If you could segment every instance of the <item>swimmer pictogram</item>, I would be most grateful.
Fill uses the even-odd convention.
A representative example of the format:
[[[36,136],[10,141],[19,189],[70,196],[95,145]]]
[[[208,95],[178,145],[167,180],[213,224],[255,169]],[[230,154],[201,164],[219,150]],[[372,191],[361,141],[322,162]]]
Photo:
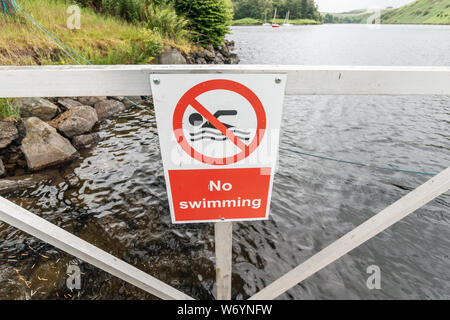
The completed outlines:
[[[195,112],[189,116],[189,122],[194,129],[190,134],[190,142],[201,140],[227,141],[227,137],[219,130],[217,129],[199,113]],[[234,125],[223,122],[221,123],[234,134],[238,138],[245,141],[249,141],[251,133],[250,130],[243,130],[235,127]],[[213,116],[218,119],[219,117],[228,116],[238,116],[238,110],[219,110],[214,113]]]
[[[174,112],[173,121],[173,130],[177,141],[182,148],[188,155],[197,160],[212,165],[223,165],[236,163],[246,158],[256,150],[264,137],[266,126],[266,116],[264,108],[258,96],[251,90],[243,84],[231,80],[223,79],[215,79],[203,82],[193,87],[184,94],[178,102]],[[239,110],[236,108],[227,110],[223,109],[212,112],[213,105],[204,105],[199,102],[197,98],[201,95],[215,90],[220,91],[228,91],[232,94],[238,94],[249,103],[253,111],[256,122],[255,133],[251,139],[251,131],[236,127],[230,121],[234,117],[239,117]],[[231,142],[239,149],[238,153],[230,154],[220,158],[207,155],[196,149],[193,143],[204,139],[214,141]],[[182,121],[189,107],[192,107],[195,111],[189,114],[188,121],[190,128],[183,127],[186,122]],[[189,133],[186,138],[185,133],[186,129]]]

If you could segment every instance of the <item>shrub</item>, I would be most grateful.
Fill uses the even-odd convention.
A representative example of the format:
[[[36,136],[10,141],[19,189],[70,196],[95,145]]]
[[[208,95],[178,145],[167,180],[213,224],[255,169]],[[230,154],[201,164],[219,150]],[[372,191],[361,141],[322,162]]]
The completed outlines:
[[[135,24],[141,25],[159,33],[163,37],[175,40],[181,40],[186,41],[189,35],[188,28],[188,21],[184,18],[182,14],[178,15],[174,7],[174,0],[74,0],[79,4],[93,8],[96,11],[103,14],[119,17]]]
[[[199,43],[204,46],[211,45],[218,46],[222,44],[232,22],[232,9],[230,0],[74,0],[79,4],[90,7],[101,13],[120,17],[130,22],[141,24],[142,23],[153,30],[157,29],[162,35],[177,39],[186,37],[189,29],[193,41]],[[172,9],[174,4],[175,12]]]
[[[218,46],[222,44],[226,35],[229,31],[229,27],[232,21],[232,11],[228,1],[224,0],[174,0],[177,12],[184,15],[188,18],[193,40],[204,46],[211,45]]]
[[[0,119],[9,118],[20,118],[20,109],[19,109],[11,102],[14,100],[7,98],[1,98],[0,101]]]
[[[146,4],[150,3],[150,0],[74,0],[78,3],[84,6],[88,6],[99,12],[116,16],[123,18],[130,22],[138,22],[142,21],[144,9]]]
[[[183,16],[177,14],[172,4],[167,2],[164,2],[159,5],[150,4],[145,8],[144,13],[144,19],[147,27],[151,30],[159,32],[160,35],[173,39],[183,39],[187,38],[188,34],[187,28],[188,22]]]
[[[143,29],[128,37],[130,44],[121,44],[126,49],[120,48],[114,49],[110,52],[110,56],[114,58],[99,64],[132,64],[149,63],[149,61],[160,53],[162,46],[161,40],[159,36],[150,30]]]

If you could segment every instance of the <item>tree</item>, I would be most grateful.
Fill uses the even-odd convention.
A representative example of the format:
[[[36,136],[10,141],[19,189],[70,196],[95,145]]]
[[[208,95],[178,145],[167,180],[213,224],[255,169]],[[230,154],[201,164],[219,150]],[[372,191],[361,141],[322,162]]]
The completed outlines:
[[[324,23],[334,23],[334,16],[331,14],[327,13],[324,18]]]
[[[309,5],[308,0],[302,0],[301,5],[301,18],[303,19],[307,19],[308,17],[308,11]]]
[[[269,15],[272,11],[272,0],[242,0],[238,1],[234,0],[233,3],[234,19],[239,19],[251,17],[251,18],[260,19],[264,18],[265,12]]]
[[[210,45],[219,46],[223,43],[225,36],[229,31],[229,27],[232,21],[232,10],[227,0],[174,0],[176,10],[180,14],[185,16],[189,21],[189,26],[193,34],[193,39],[204,46]]]
[[[232,0],[234,12],[234,19],[252,18],[257,19],[263,19],[266,12],[269,19],[273,16],[275,8],[277,9],[277,18],[284,18],[289,10],[291,19],[304,19],[308,18],[320,21],[321,17],[314,0]]]
[[[290,18],[293,19],[301,19],[301,11],[302,13],[301,6],[301,2],[298,0],[286,0],[284,6],[283,5],[281,12],[280,10],[281,17],[285,16],[288,11],[290,12]]]

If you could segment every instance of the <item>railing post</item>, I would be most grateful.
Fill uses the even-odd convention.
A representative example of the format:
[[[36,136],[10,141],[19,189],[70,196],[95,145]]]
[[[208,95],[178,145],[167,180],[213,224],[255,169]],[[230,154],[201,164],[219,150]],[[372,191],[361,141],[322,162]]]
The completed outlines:
[[[231,291],[232,269],[232,222],[220,222],[215,224],[215,244],[216,266],[216,278],[217,296],[217,300],[231,300]]]
[[[450,167],[449,167],[417,188],[383,210],[325,248],[301,264],[287,273],[253,296],[248,300],[265,300],[274,299],[294,286],[333,262],[378,234],[445,192],[450,189]]]

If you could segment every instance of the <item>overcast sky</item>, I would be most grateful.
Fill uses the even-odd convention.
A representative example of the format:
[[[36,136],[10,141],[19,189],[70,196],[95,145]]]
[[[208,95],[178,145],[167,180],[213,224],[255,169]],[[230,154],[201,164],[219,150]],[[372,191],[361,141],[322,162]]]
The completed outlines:
[[[324,12],[343,12],[352,10],[356,9],[373,8],[384,8],[390,6],[395,7],[399,7],[406,4],[415,1],[413,0],[314,0],[319,7],[319,11]]]

